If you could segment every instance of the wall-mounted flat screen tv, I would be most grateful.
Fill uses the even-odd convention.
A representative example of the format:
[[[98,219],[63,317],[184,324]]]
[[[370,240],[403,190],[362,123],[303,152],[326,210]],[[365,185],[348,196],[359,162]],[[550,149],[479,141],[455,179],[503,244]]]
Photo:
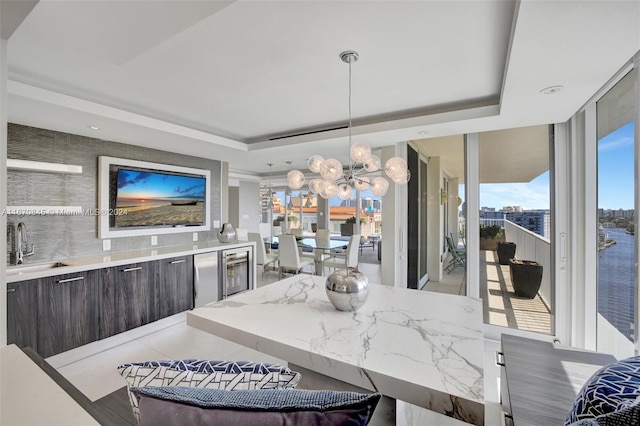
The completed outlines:
[[[101,211],[107,217],[103,219],[101,215],[100,238],[175,232],[187,232],[210,229],[209,220],[209,171],[176,166],[107,157],[100,157],[100,201]]]

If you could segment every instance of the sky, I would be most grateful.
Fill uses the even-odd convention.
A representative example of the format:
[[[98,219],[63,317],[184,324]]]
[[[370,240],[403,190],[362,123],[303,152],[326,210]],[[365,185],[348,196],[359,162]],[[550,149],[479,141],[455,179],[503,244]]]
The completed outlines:
[[[493,207],[499,210],[506,206],[522,206],[524,210],[550,209],[549,171],[546,171],[530,182],[526,183],[480,184],[480,207]]]
[[[634,209],[634,122],[632,121],[607,135],[598,141],[598,207],[606,209]],[[515,205],[522,206],[525,210],[538,209],[550,209],[550,203],[549,172],[545,172],[528,183],[486,184],[480,185],[480,207],[494,207],[498,210],[506,206]]]
[[[598,207],[606,209],[634,209],[634,192],[635,188],[634,169],[634,122],[632,121],[601,138],[598,142]]]
[[[160,199],[183,198],[191,198],[204,199],[205,185],[205,178],[184,176],[120,169],[118,177],[118,199]]]

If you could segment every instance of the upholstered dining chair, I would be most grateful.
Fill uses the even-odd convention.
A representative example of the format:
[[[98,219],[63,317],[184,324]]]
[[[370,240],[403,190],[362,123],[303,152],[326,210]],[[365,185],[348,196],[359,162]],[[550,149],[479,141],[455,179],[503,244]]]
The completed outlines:
[[[314,265],[314,259],[310,258],[301,258],[295,236],[290,234],[284,234],[279,237],[279,243],[278,250],[280,278],[281,278],[284,270],[292,271],[296,274],[302,271],[305,266]]]
[[[248,232],[248,240],[256,242],[256,263],[258,266],[262,266],[262,274],[263,278],[267,266],[271,264],[275,266],[275,265],[278,260],[278,256],[274,254],[266,252],[265,243],[260,233]]]
[[[325,254],[323,248],[327,248],[330,247],[330,231],[327,229],[317,229],[315,235],[316,250],[315,248],[310,252],[302,252],[301,255],[302,258],[312,258],[316,262],[325,262],[323,261],[329,257]]]
[[[344,269],[351,268],[357,268],[358,264],[358,253],[360,242],[360,234],[355,234],[350,237],[346,252],[333,254],[331,258],[324,261],[323,266],[328,267]]]
[[[236,239],[239,241],[248,241],[248,230],[245,228],[236,228]]]

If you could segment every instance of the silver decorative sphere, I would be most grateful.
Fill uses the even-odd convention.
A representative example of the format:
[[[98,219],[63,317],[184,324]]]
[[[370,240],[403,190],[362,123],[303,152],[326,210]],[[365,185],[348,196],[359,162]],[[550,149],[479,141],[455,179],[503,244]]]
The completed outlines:
[[[326,282],[326,292],[330,301],[338,310],[345,311],[355,311],[362,307],[366,301],[369,293],[368,278],[363,274],[353,268],[337,270],[328,276]]]

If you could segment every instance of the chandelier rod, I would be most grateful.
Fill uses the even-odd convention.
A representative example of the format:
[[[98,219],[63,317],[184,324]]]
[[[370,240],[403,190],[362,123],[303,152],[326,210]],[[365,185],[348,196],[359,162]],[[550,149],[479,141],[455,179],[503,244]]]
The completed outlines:
[[[349,143],[349,152],[348,150],[349,158],[349,171],[350,175],[353,175],[353,163],[351,159],[350,153],[352,144],[352,111],[351,107],[352,101],[352,65],[353,59],[348,60],[349,72],[348,77],[349,75],[348,90],[348,115],[349,119],[348,124],[349,133],[348,131]]]

